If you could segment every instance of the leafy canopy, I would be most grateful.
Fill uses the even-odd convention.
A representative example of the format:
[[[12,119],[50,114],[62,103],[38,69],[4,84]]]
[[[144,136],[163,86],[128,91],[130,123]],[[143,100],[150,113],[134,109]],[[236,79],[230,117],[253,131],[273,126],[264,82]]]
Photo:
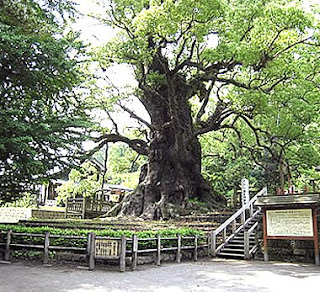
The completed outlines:
[[[71,2],[66,0],[60,1],[44,0],[46,1],[4,0],[0,2],[0,200],[11,200],[21,192],[29,189],[50,174],[50,170],[57,166],[61,169],[75,163],[81,156],[81,141],[87,138],[87,130],[92,124],[89,120],[85,111],[85,96],[82,87],[86,77],[83,68],[87,58],[84,54],[84,48],[78,37],[68,26],[68,22],[74,15],[74,10]]]
[[[108,66],[114,63],[125,63],[133,65],[140,91],[137,95],[144,105],[151,101],[147,101],[150,91],[163,98],[162,93],[163,88],[170,88],[174,76],[179,76],[184,82],[194,121],[193,130],[196,136],[218,131],[222,133],[223,139],[232,141],[247,156],[263,168],[272,181],[279,175],[279,164],[284,160],[291,160],[289,164],[311,167],[319,163],[319,136],[316,131],[319,127],[319,25],[315,12],[307,10],[304,1],[276,0],[234,0],[230,1],[158,0],[149,1],[115,0],[106,2],[108,17],[103,21],[119,29],[119,34],[102,49],[99,56],[102,64]],[[175,103],[168,99],[168,104],[173,107]],[[234,149],[230,144],[226,149]]]

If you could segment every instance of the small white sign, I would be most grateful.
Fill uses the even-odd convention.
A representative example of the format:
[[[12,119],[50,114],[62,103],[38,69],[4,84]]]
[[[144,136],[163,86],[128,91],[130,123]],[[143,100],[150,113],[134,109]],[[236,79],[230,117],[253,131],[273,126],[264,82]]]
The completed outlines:
[[[285,236],[308,237],[313,237],[314,233],[313,230],[312,209],[289,209],[285,210],[266,210],[267,232],[267,236]]]
[[[6,207],[1,207],[0,210],[0,223],[16,223],[20,221],[18,220],[28,220],[32,215],[32,211],[30,208],[26,208]]]

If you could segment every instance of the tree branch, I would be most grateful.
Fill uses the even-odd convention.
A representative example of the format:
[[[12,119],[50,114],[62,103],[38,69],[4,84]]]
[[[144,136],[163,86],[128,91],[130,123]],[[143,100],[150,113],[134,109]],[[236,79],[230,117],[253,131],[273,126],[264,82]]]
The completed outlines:
[[[137,120],[148,127],[150,130],[152,127],[152,125],[140,117],[138,115],[128,108],[120,103],[121,102],[116,103],[125,111],[130,114],[130,117],[135,119]]]
[[[206,107],[209,101],[210,94],[214,86],[214,82],[211,82],[207,91],[206,92],[206,96],[205,96],[202,104],[201,107],[198,112],[196,116],[196,123],[199,124],[200,124],[201,120],[201,118],[205,112]]]
[[[149,147],[147,143],[143,140],[139,139],[130,139],[121,135],[117,134],[105,134],[94,140],[94,142],[99,143],[98,146],[91,150],[91,153],[94,153],[104,145],[108,143],[112,143],[121,142],[126,143],[128,146],[141,155],[148,155]]]

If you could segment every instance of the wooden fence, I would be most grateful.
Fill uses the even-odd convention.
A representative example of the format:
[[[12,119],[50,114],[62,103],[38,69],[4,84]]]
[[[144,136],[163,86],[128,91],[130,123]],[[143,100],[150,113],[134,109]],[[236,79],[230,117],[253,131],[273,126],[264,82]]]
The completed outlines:
[[[10,261],[12,250],[19,250],[23,249],[34,250],[40,250],[43,254],[43,264],[49,263],[49,251],[68,251],[80,254],[85,254],[87,267],[91,270],[95,269],[96,260],[117,260],[119,265],[119,270],[123,272],[126,270],[126,262],[131,263],[131,271],[137,268],[139,256],[152,254],[156,265],[160,265],[163,260],[162,257],[163,253],[173,253],[176,262],[179,263],[187,250],[192,256],[195,262],[198,258],[199,250],[203,249],[204,253],[209,256],[210,248],[210,236],[192,236],[184,237],[178,234],[174,237],[161,237],[158,235],[154,238],[138,238],[137,234],[128,239],[124,234],[121,238],[103,237],[97,236],[93,233],[88,234],[88,236],[78,236],[56,235],[48,233],[42,234],[20,233],[9,231],[0,233],[0,246],[3,252],[5,261]],[[63,245],[53,245],[55,239],[64,239],[64,243],[70,239],[71,243]],[[83,247],[76,247],[72,246],[72,240],[83,240]],[[27,241],[22,239],[28,238]]]
[[[101,215],[105,213],[112,207],[114,203],[110,201],[111,202],[107,202],[103,200],[100,200],[88,198],[69,198],[67,199],[65,216],[67,218],[79,218],[83,219],[88,218],[93,218]]]

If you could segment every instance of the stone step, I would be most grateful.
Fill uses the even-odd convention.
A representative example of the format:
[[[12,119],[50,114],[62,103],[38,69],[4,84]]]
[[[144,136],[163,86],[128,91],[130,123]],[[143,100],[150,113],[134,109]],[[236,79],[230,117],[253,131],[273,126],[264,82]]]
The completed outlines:
[[[228,258],[239,258],[244,259],[244,254],[228,253],[224,252],[221,252],[217,253],[218,258],[219,257]]]
[[[228,247],[226,247],[222,249],[221,250],[222,253],[228,253],[232,254],[230,253],[244,254],[244,249],[235,248],[231,248],[229,245]]]
[[[226,245],[228,247],[238,249],[236,248],[243,249],[244,249],[244,243],[230,243]]]

